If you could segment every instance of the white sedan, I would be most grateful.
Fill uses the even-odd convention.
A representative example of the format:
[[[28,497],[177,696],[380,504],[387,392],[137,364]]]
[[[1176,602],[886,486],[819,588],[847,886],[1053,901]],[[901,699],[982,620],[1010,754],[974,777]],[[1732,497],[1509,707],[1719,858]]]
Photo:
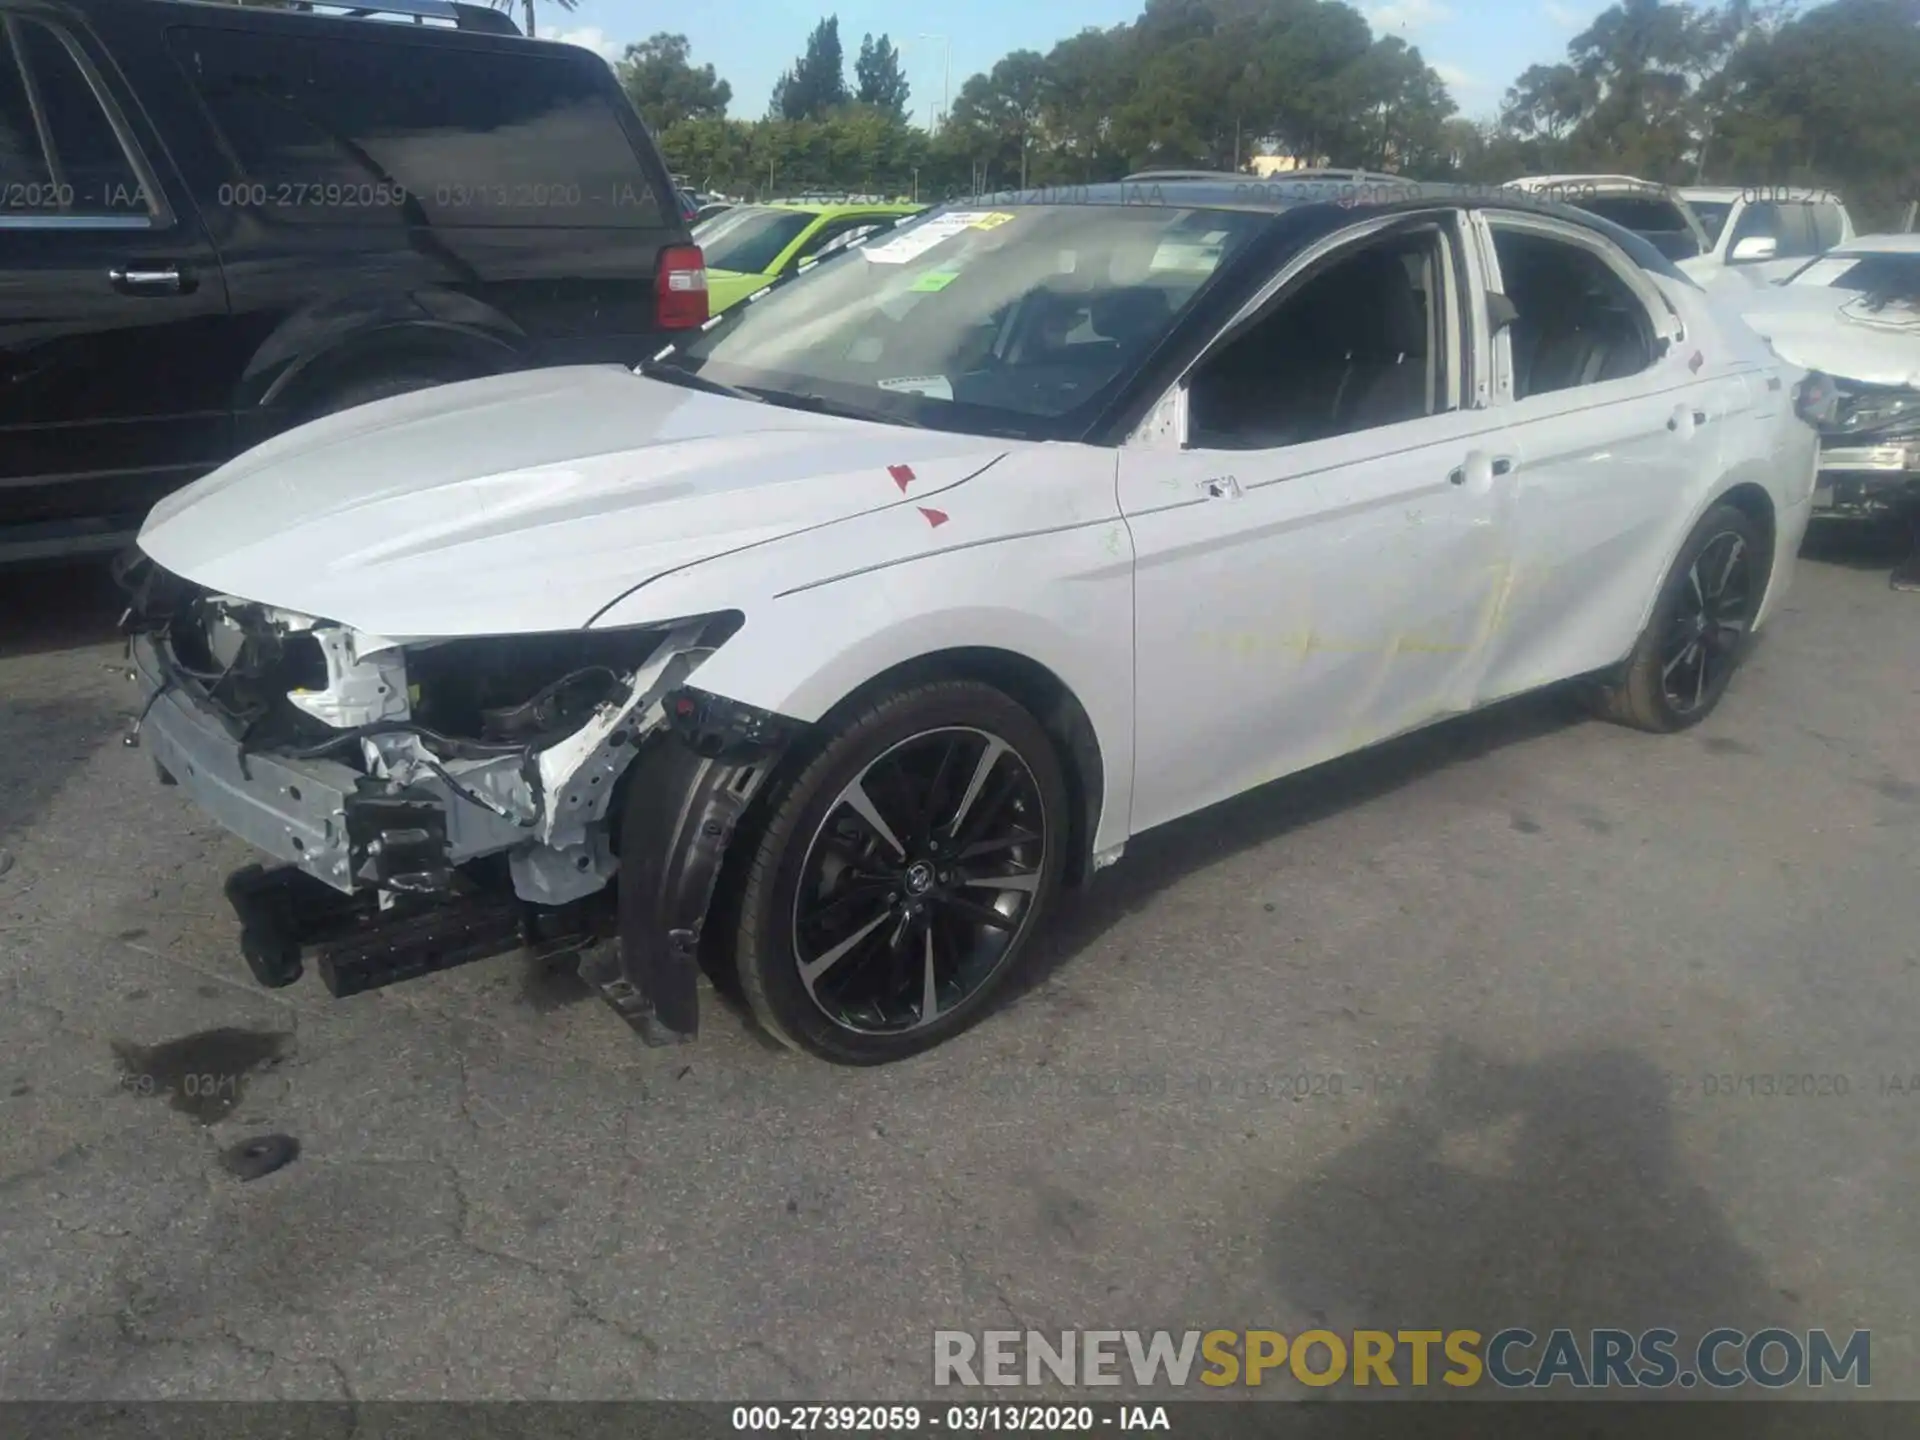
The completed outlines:
[[[652,1042],[693,1036],[700,968],[739,991],[772,1036],[838,1063],[886,1062],[943,1040],[979,1018],[1063,887],[1120,858],[1129,837],[1289,773],[1541,685],[1582,680],[1609,716],[1657,732],[1692,726],[1716,706],[1752,634],[1779,605],[1809,515],[1821,394],[1640,239],[1596,217],[1515,194],[1198,180],[1019,195],[938,211],[785,280],[639,366],[534,370],[385,400],[284,433],[157,506],[127,574],[144,741],[162,777],[278,863],[231,880],[247,960],[264,983],[290,984],[312,960],[337,996],[526,945],[582,953],[582,973]]]

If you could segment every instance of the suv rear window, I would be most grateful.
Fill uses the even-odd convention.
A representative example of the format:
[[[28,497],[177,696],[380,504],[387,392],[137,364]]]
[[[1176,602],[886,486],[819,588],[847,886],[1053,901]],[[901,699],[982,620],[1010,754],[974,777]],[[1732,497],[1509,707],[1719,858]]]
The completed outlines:
[[[509,55],[447,45],[282,37],[209,28],[175,27],[170,44],[192,77],[235,163],[238,178],[215,200],[247,206],[284,222],[352,224],[382,212],[432,226],[654,227],[669,214],[621,124],[588,56]]]

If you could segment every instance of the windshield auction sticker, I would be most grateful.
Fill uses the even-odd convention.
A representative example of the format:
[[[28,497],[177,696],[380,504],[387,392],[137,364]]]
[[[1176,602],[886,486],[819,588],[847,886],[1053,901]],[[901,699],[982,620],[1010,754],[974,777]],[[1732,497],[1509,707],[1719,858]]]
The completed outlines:
[[[990,228],[1011,218],[990,212],[966,211],[934,216],[896,235],[880,245],[863,247],[860,252],[870,263],[900,264],[916,258],[956,235],[972,229]]]

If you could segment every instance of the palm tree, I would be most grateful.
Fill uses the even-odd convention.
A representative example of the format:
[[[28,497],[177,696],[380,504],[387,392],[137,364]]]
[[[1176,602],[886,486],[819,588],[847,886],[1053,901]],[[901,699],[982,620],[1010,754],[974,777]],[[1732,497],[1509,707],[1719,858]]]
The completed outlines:
[[[535,17],[535,0],[489,0],[491,7],[512,11],[517,5],[523,10],[525,34],[530,37],[536,36]],[[550,0],[554,4],[565,11],[573,11],[577,6],[578,0]]]

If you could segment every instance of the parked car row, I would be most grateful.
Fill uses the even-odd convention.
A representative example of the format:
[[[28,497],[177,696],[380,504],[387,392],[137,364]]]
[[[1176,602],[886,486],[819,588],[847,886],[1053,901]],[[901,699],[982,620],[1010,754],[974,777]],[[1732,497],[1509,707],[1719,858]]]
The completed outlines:
[[[1831,192],[1796,187],[1670,189],[1625,176],[1568,175],[1531,177],[1511,183],[1517,190],[1562,200],[1634,230],[1656,245],[1688,276],[1726,299],[1789,361],[1830,375],[1838,387],[1838,402],[1824,430],[1817,509],[1827,517],[1861,519],[1920,516],[1920,234],[1858,236],[1845,205]]]
[[[662,159],[608,65],[575,46],[524,39],[502,12],[439,0],[384,0],[382,11],[415,23],[177,0],[0,0],[0,563],[124,546],[156,499],[292,425],[409,389],[537,365],[638,359],[708,317],[702,262]]]

